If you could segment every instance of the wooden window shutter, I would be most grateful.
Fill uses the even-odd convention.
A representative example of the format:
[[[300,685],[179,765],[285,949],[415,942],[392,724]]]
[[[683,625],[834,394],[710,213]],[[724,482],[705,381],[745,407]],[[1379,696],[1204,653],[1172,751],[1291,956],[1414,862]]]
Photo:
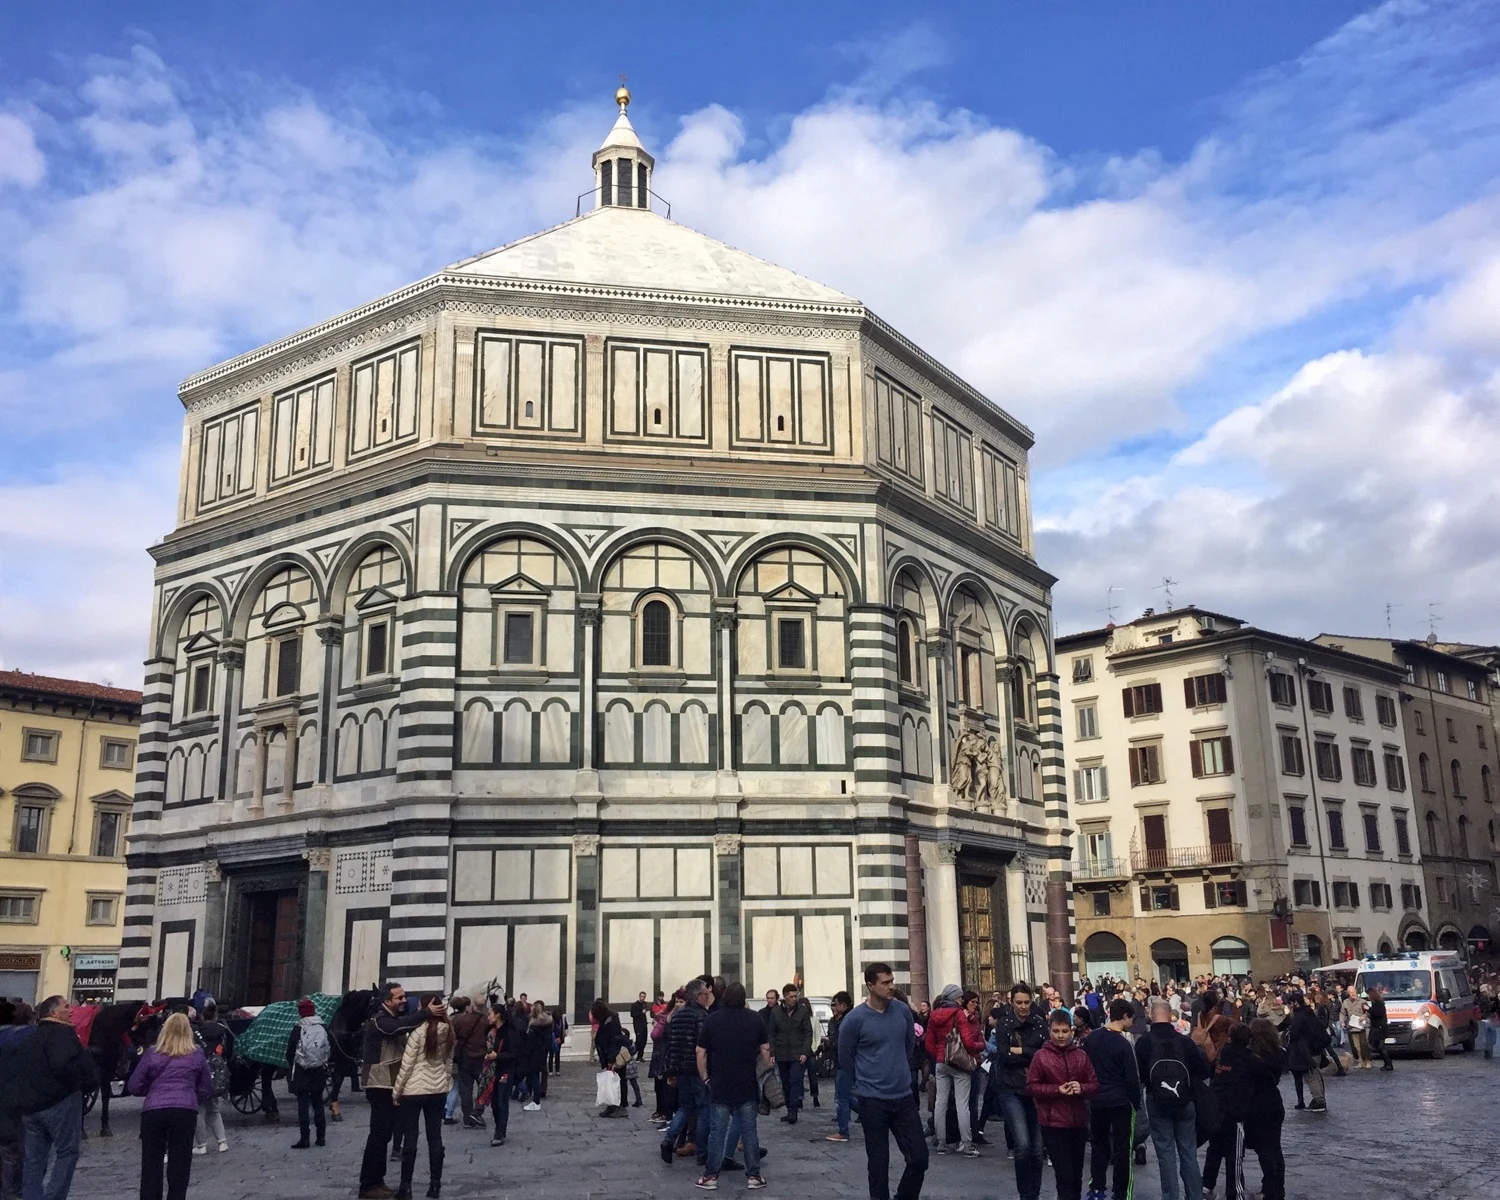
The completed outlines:
[[[1196,692],[1195,679],[1191,677],[1184,679],[1185,703],[1186,707],[1190,709],[1196,707]]]
[[[1232,843],[1232,831],[1230,813],[1228,809],[1210,809],[1206,814],[1210,846],[1226,845]]]
[[[1132,786],[1138,786],[1141,782],[1140,757],[1141,751],[1137,748],[1129,748],[1129,761],[1130,779]]]
[[[1170,886],[1169,893],[1170,908],[1174,911],[1180,910],[1180,896],[1178,886],[1174,884]]]
[[[1161,712],[1163,709],[1161,685],[1158,683],[1148,685],[1150,700],[1148,711],[1157,712]]]
[[[1205,881],[1203,884],[1204,902],[1205,908],[1212,909],[1217,906],[1216,885],[1213,881]]]
[[[1143,885],[1140,889],[1140,901],[1143,912],[1149,913],[1151,910],[1150,888]]]
[[[1203,759],[1201,742],[1195,740],[1190,743],[1191,764],[1193,777],[1200,779],[1203,775]]]
[[[1079,768],[1073,771],[1073,778],[1074,794],[1075,800],[1081,801],[1084,799],[1083,795],[1082,772]]]
[[[1125,717],[1129,718],[1135,716],[1134,707],[1134,700],[1133,689],[1129,688],[1124,688],[1122,692],[1124,712]]]
[[[1227,735],[1220,739],[1222,745],[1223,767],[1225,774],[1231,774],[1234,772],[1234,764],[1232,744],[1232,738]]]

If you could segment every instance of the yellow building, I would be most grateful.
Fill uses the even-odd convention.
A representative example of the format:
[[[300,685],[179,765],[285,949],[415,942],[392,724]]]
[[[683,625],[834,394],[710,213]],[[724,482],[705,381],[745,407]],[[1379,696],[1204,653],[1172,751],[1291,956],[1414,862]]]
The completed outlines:
[[[0,997],[34,1001],[59,992],[82,1001],[112,1001],[119,963],[126,878],[125,839],[133,797],[135,760],[142,699],[141,692],[0,670]]]

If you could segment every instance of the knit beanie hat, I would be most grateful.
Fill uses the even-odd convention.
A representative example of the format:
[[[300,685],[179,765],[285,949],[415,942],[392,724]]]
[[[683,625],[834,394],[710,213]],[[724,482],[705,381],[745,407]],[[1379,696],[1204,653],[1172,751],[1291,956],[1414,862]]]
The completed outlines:
[[[314,1003],[308,998],[303,998],[298,1003],[298,1016],[304,1018],[313,1016],[317,1013]]]

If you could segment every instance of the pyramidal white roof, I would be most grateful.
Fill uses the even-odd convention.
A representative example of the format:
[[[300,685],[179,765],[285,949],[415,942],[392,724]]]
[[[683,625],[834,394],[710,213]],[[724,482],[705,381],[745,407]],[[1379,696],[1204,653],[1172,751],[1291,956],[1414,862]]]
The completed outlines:
[[[712,238],[646,209],[604,206],[565,223],[448,267],[447,273],[566,284],[719,295],[746,298],[784,300],[818,304],[855,305],[860,302],[832,288]]]

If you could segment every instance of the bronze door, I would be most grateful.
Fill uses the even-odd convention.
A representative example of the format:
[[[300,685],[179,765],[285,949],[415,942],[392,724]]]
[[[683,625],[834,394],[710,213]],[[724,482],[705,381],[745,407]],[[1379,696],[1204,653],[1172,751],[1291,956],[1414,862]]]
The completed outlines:
[[[996,989],[993,880],[968,878],[960,880],[959,896],[960,940],[962,971],[961,985],[966,989],[977,991],[985,995]],[[935,981],[934,992],[950,981]]]
[[[299,899],[297,889],[256,893],[251,895],[248,975],[245,1004],[259,1005],[281,1000],[298,998],[300,982],[300,940]]]

